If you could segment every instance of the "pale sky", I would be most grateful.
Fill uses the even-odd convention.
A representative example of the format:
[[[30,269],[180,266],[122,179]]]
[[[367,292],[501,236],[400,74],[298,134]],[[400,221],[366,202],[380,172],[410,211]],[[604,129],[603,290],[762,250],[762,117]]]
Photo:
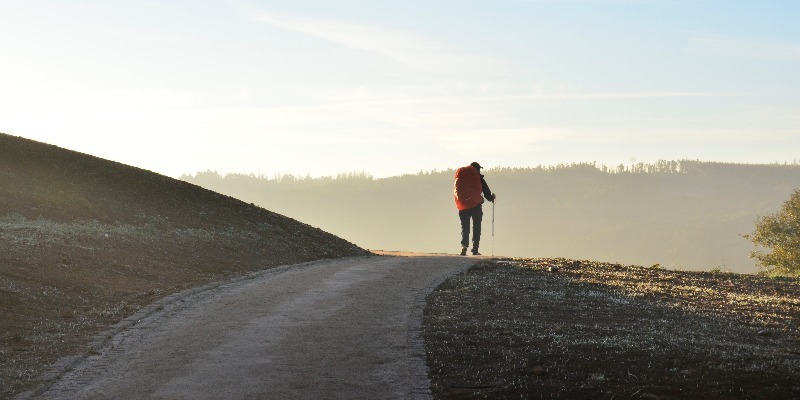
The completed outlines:
[[[173,176],[207,170],[225,173],[286,174],[320,176],[357,171],[380,177],[459,167],[478,160],[484,167],[545,165],[585,161],[609,164],[681,159],[753,163],[792,162],[798,159],[800,135],[800,0],[359,0],[223,1],[173,0],[0,0],[0,132],[31,138]]]

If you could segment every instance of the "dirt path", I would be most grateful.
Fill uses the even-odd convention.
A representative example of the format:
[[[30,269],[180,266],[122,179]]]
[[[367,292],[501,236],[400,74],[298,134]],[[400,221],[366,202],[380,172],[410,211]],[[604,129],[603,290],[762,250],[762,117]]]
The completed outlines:
[[[175,302],[114,337],[107,348],[86,360],[40,395],[45,399],[80,398],[119,399],[324,398],[430,398],[423,342],[420,333],[425,296],[447,277],[470,266],[475,258],[443,257],[359,257],[277,268],[266,271],[253,278],[225,285]]]

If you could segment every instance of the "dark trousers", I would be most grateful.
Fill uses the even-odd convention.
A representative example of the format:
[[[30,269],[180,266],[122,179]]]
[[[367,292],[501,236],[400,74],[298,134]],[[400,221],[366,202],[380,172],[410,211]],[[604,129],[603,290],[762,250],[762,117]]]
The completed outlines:
[[[461,223],[462,240],[461,243],[462,247],[468,247],[469,243],[470,229],[470,219],[473,223],[473,237],[472,241],[473,245],[472,250],[477,253],[481,234],[481,225],[483,214],[481,204],[473,208],[459,211],[459,215]]]

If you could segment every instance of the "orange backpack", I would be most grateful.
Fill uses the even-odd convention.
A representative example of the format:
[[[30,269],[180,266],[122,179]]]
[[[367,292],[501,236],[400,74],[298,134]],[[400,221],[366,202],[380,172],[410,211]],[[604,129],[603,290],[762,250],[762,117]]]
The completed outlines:
[[[474,208],[483,202],[482,193],[482,186],[479,172],[474,166],[467,166],[457,169],[455,173],[454,192],[454,198],[456,206],[459,210],[464,210]]]

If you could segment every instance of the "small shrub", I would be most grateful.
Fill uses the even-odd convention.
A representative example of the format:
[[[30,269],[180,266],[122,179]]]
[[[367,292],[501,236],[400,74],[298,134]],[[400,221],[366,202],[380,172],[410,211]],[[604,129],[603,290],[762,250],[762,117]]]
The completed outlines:
[[[759,265],[768,275],[784,275],[795,276],[800,275],[800,189],[796,189],[782,207],[780,211],[775,214],[762,217],[757,222],[755,231],[749,235],[742,236],[750,240],[757,246],[771,249],[771,252],[755,251],[750,255],[757,260]]]

